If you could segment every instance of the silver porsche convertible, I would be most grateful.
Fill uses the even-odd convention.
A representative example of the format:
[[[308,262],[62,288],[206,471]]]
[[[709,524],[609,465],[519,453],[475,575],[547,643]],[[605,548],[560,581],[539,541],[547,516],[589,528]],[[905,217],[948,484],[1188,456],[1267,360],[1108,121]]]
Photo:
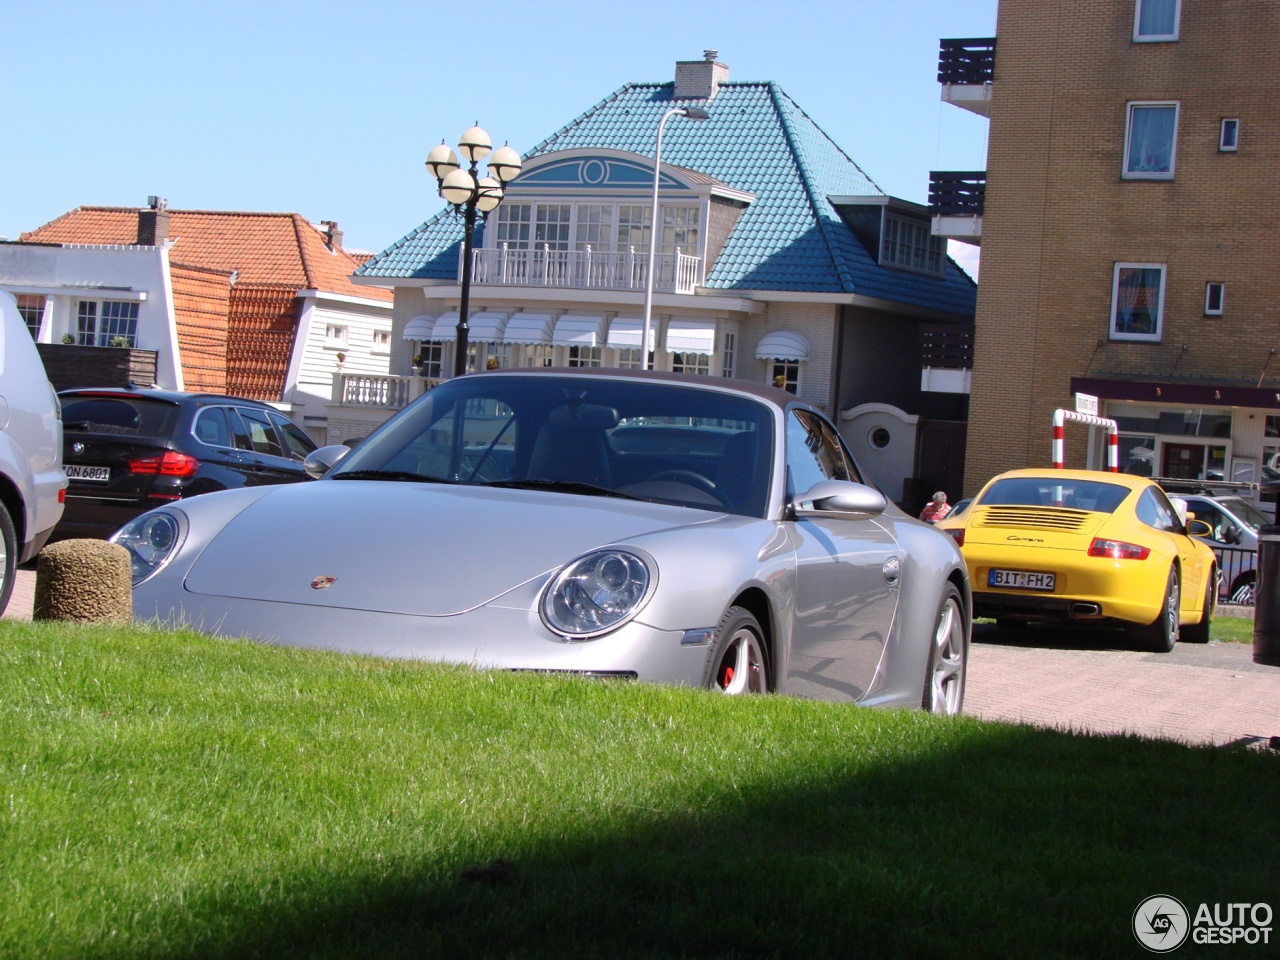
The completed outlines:
[[[318,482],[227,491],[166,505],[133,520],[113,538],[132,553],[135,617],[283,644],[510,669],[553,671],[698,686],[733,694],[776,692],[957,713],[962,707],[970,633],[970,593],[964,561],[950,536],[903,514],[863,480],[834,427],[819,411],[786,392],[727,379],[608,370],[537,370],[483,372],[447,381],[402,411],[353,450],[329,446],[313,452],[307,465]]]

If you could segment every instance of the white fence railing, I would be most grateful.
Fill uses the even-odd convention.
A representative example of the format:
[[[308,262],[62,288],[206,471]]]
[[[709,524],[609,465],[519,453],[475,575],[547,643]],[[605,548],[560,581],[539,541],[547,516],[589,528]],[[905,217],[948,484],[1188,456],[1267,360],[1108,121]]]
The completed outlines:
[[[341,405],[387,410],[399,410],[442,381],[438,379],[413,376],[350,374],[339,372],[334,375],[333,401]]]
[[[643,290],[647,282],[649,255],[630,249],[624,252],[601,252],[587,246],[580,250],[555,250],[546,245],[531,249],[516,249],[504,244],[497,248],[473,250],[473,283],[484,285],[505,285],[626,290]],[[700,258],[685,255],[677,249],[674,254],[658,254],[653,282],[655,291],[691,295],[702,282],[702,263]]]

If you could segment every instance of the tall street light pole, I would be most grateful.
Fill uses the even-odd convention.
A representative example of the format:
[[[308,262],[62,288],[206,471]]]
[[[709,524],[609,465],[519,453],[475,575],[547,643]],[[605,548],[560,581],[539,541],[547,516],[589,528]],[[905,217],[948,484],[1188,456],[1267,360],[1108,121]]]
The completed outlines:
[[[678,115],[691,120],[700,121],[709,119],[709,113],[704,109],[694,106],[670,108],[663,114],[657,129],[653,182],[649,251],[643,318],[643,369],[652,369],[652,304],[656,266],[657,237],[660,230],[659,215],[659,190],[663,128],[670,117]]]
[[[464,228],[460,307],[456,333],[454,376],[461,376],[466,373],[469,327],[470,290],[472,275],[472,250],[477,216],[486,216],[502,202],[505,186],[519,174],[522,164],[519,155],[506,144],[494,151],[488,134],[477,125],[465,132],[460,139],[458,149],[469,167],[463,169],[456,154],[444,142],[431,150],[425,162],[429,172],[438,180],[440,196],[463,218]],[[489,156],[486,176],[478,177],[478,163]]]

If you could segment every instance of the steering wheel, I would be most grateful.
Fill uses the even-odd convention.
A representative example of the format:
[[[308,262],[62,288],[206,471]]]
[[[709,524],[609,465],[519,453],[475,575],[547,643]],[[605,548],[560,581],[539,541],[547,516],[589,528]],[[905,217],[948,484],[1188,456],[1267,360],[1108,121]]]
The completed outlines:
[[[705,476],[694,471],[685,469],[669,469],[660,472],[647,479],[651,481],[671,480],[695,487],[713,495],[717,495],[716,484]]]

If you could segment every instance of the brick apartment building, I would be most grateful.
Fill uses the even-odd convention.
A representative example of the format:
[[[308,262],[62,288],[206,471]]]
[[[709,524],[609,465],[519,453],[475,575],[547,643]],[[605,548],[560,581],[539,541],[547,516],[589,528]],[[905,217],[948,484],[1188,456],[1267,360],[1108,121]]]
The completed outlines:
[[[1000,0],[995,39],[942,42],[943,99],[990,117],[985,199],[966,229],[981,236],[982,256],[964,487],[971,494],[996,471],[1050,462],[1051,417],[1055,407],[1073,408],[1075,393],[1099,397],[1101,414],[1119,422],[1121,470],[1164,477],[1250,480],[1277,479],[1280,462],[1280,179],[1280,0]],[[1101,436],[1088,443],[1088,428],[1067,426],[1067,466],[1102,466]],[[937,217],[934,233],[951,233],[964,218]]]

